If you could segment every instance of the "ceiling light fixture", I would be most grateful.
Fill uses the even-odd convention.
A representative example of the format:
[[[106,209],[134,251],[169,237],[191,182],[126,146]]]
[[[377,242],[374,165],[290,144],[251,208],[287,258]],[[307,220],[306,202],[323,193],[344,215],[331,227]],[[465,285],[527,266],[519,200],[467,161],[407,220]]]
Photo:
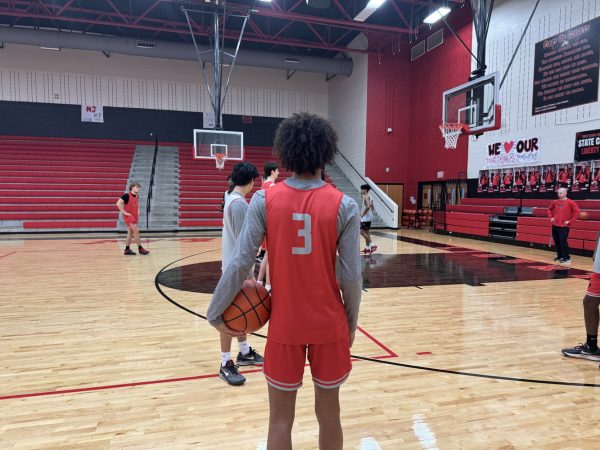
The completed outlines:
[[[446,16],[451,12],[451,9],[447,7],[441,7],[435,11],[425,18],[423,22],[427,24],[432,24],[437,22]]]
[[[386,0],[370,0],[363,10],[353,19],[356,21],[363,22],[375,12]]]

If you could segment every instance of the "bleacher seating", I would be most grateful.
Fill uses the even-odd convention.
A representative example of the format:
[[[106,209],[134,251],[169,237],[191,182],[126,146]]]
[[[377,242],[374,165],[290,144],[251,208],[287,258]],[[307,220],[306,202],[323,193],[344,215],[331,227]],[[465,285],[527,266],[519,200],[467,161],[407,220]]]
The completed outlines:
[[[214,159],[194,159],[192,146],[179,146],[180,173],[179,200],[179,227],[185,229],[210,227],[211,228],[222,228],[222,213],[219,208],[222,202],[223,194],[227,188],[227,177],[231,172],[234,166],[238,161],[227,160],[222,171],[216,169]],[[245,160],[254,164],[262,177],[265,161],[276,161],[272,153],[272,147],[253,147],[245,146]],[[293,174],[280,167],[279,183]],[[252,194],[261,187],[261,180],[257,178]],[[327,183],[332,181],[326,177]]]
[[[115,206],[116,198],[125,191],[134,151],[134,144],[130,143],[103,141],[99,142],[34,138],[24,139],[0,139],[0,222],[10,229],[21,227],[26,230],[105,229],[116,229],[118,212]]]
[[[482,236],[488,236],[490,216],[503,214],[505,208],[511,206],[520,206],[520,201],[516,199],[476,198],[465,198],[460,205],[448,206],[446,214],[446,231]],[[547,208],[552,201],[548,199],[523,199],[522,206],[533,208],[533,217],[518,216],[516,241],[546,245],[550,244],[551,232],[551,225],[547,215]],[[600,230],[600,200],[577,200],[576,202],[581,210],[588,213],[588,220],[578,220],[573,223],[569,235],[569,246],[574,249],[585,250],[595,250],[596,239]]]

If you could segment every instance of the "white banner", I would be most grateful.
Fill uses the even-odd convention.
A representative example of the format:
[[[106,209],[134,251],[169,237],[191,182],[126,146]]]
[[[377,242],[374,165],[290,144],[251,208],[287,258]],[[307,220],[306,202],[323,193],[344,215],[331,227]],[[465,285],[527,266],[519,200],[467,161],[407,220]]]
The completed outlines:
[[[491,168],[503,166],[522,166],[534,165],[541,160],[541,152],[539,142],[539,138],[533,136],[532,138],[491,143],[487,146],[488,153],[486,157],[485,168]]]
[[[91,105],[81,105],[81,122],[91,122],[104,123],[103,114],[103,106]]]

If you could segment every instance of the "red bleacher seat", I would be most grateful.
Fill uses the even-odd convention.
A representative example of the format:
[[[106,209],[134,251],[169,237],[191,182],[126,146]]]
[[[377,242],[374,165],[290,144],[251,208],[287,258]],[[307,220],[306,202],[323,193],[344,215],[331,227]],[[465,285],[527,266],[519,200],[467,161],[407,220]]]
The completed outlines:
[[[100,143],[87,140],[80,141],[64,139],[24,138],[3,138],[0,143],[0,221],[8,221],[14,229],[14,222],[22,224],[23,229],[48,230],[75,229],[116,229],[118,213],[115,207],[116,198],[125,191],[135,147],[133,143],[118,141],[104,141]]]

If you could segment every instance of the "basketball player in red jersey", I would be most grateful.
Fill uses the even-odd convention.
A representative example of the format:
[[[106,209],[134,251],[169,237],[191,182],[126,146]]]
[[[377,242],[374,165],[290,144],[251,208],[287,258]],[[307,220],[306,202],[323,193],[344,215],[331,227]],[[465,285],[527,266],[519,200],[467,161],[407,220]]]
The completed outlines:
[[[229,264],[215,290],[207,314],[209,322],[222,332],[238,335],[223,323],[222,314],[241,287],[244,279],[254,263],[256,252],[266,232],[272,278],[272,308],[265,354],[264,374],[268,384],[270,412],[267,449],[272,450],[291,450],[291,432],[294,421],[297,390],[302,384],[305,361],[308,355],[315,391],[315,410],[319,425],[319,448],[323,450],[342,450],[343,436],[340,420],[339,387],[348,377],[351,369],[350,348],[353,344],[357,323],[362,284],[360,256],[358,252],[360,217],[357,203],[321,179],[321,167],[332,161],[337,150],[337,134],[326,120],[308,113],[298,113],[282,122],[275,137],[274,150],[286,168],[294,172],[293,176],[272,188],[259,191],[253,196],[235,252],[238,257]],[[339,275],[336,279],[336,250],[339,255]]]
[[[270,291],[271,287],[269,270],[268,261],[268,257],[266,239],[263,241],[261,254],[262,258],[260,266],[257,280],[262,283],[262,280],[265,279],[265,288]],[[279,175],[278,163],[270,161],[265,163],[264,170],[264,181],[260,189],[268,189],[275,186],[275,182]]]
[[[126,247],[124,251],[124,255],[137,255],[129,248],[133,237],[138,246],[138,250],[141,255],[148,255],[150,252],[142,247],[139,232],[139,228],[138,224],[139,216],[138,195],[141,188],[140,183],[134,182],[129,187],[129,192],[120,197],[116,204],[117,208],[123,213],[123,219],[127,227],[127,232]]]

